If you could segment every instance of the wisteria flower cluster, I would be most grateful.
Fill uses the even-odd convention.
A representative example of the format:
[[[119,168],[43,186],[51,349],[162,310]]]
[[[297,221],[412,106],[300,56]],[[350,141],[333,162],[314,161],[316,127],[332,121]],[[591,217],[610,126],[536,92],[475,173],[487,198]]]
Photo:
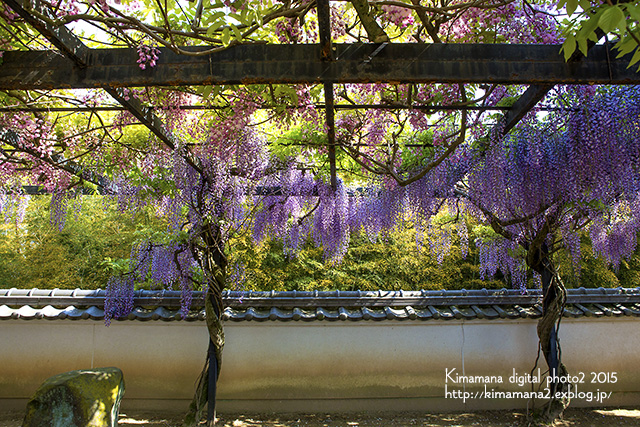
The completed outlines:
[[[634,251],[638,232],[640,177],[638,167],[640,155],[640,141],[637,136],[637,121],[640,116],[640,107],[637,88],[612,89],[604,88],[596,93],[590,88],[577,88],[564,94],[564,99],[572,99],[580,106],[557,112],[542,123],[533,114],[508,136],[494,143],[471,170],[468,178],[469,196],[487,221],[495,221],[505,225],[501,228],[512,236],[511,241],[525,246],[541,232],[547,232],[547,245],[561,244],[568,248],[577,266],[580,255],[580,239],[578,231],[588,225],[594,250],[615,265]],[[495,255],[489,256],[495,249],[486,245],[484,258],[488,263],[484,271],[491,275],[497,264],[505,266],[504,271],[513,271],[504,252],[499,263]]]
[[[396,25],[401,28],[404,28],[414,23],[414,19],[413,17],[412,10],[408,8],[401,7],[390,5],[383,5],[382,9],[384,13],[384,19],[394,23]]]
[[[153,69],[157,64],[159,58],[160,52],[156,47],[149,46],[141,43],[137,48],[139,59],[136,61],[141,69],[144,70],[148,67]]]

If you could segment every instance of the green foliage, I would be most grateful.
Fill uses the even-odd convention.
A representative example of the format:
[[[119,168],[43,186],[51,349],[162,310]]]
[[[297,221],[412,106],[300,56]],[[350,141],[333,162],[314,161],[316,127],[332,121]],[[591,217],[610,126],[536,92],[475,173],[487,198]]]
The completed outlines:
[[[32,198],[23,223],[12,223],[0,225],[0,288],[79,288],[83,289],[104,288],[111,274],[126,270],[132,242],[162,226],[142,210],[134,216],[130,214],[120,215],[111,205],[107,210],[101,197],[83,197],[82,215],[70,214],[65,227],[61,232],[51,226],[49,219],[49,206],[50,199],[47,195]]]
[[[596,5],[587,0],[558,0],[558,8],[566,7],[570,19],[564,21],[565,28],[564,33],[566,37],[562,49],[566,61],[570,58],[577,48],[586,56],[588,41],[598,42],[597,32],[598,28],[606,34],[614,34],[617,40],[615,47],[618,51],[618,58],[631,53],[635,52],[629,61],[629,67],[640,61],[640,5],[633,2],[623,3],[601,3]]]
[[[384,241],[370,242],[366,236],[360,235],[353,236],[349,251],[340,265],[331,265],[323,260],[322,248],[316,247],[313,242],[308,242],[298,255],[292,259],[285,254],[281,243],[274,241],[269,241],[257,247],[246,239],[234,243],[234,261],[244,264],[247,270],[246,289],[257,290],[376,290],[459,289],[501,288],[506,286],[500,280],[488,281],[480,280],[476,252],[473,247],[467,258],[463,259],[458,248],[453,249],[440,266],[427,249],[418,252],[415,241],[415,231],[404,230],[392,233]]]
[[[354,235],[348,252],[341,264],[333,265],[323,260],[323,249],[308,241],[296,257],[286,255],[281,242],[271,240],[256,246],[248,236],[241,236],[229,242],[230,262],[246,266],[246,280],[240,289],[263,290],[363,290],[472,289],[509,287],[500,275],[491,281],[480,280],[477,249],[471,244],[467,257],[463,258],[457,242],[440,265],[426,247],[419,251],[416,246],[414,230],[397,230],[381,241],[371,242],[365,235]],[[134,242],[144,240],[163,241],[165,224],[142,210],[134,216],[130,214],[121,215],[110,205],[107,209],[104,199],[98,196],[84,197],[81,216],[71,212],[62,233],[52,227],[49,221],[49,196],[33,197],[23,223],[11,222],[0,226],[0,288],[104,288],[110,275],[128,272],[130,248]],[[582,242],[580,276],[567,253],[559,252],[554,260],[567,287],[640,287],[640,250],[629,260],[623,262],[617,271],[612,270],[603,259],[595,257],[586,237]],[[482,225],[470,226],[469,241],[496,238],[492,228]],[[425,242],[436,237],[425,235]],[[153,288],[152,282],[141,287]],[[231,267],[229,277],[234,275]]]
[[[565,251],[558,253],[555,260],[558,270],[566,287],[571,288],[583,287],[588,288],[597,288],[601,287],[610,288],[622,286],[627,287],[632,287],[637,286],[619,278],[616,274],[601,257],[596,257],[586,238],[583,238],[581,242],[581,249],[580,268],[578,272],[569,254]],[[640,252],[638,250],[633,258],[636,263],[640,260],[639,256]],[[631,278],[632,274],[627,277]]]

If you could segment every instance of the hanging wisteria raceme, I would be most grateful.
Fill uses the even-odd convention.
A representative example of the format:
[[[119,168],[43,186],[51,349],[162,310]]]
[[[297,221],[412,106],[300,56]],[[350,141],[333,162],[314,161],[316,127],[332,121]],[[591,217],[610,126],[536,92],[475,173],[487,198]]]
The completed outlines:
[[[547,233],[546,242],[551,248],[560,243],[568,248],[577,266],[580,256],[580,243],[579,230],[591,223],[590,235],[595,251],[614,265],[632,253],[636,245],[636,235],[640,229],[638,220],[640,212],[637,200],[640,189],[639,171],[640,141],[637,122],[640,117],[639,89],[634,87],[614,89],[602,88],[596,92],[591,88],[579,87],[561,94],[563,98],[573,102],[570,109],[552,113],[541,120],[534,113],[505,138],[494,142],[479,158],[479,162],[470,172],[466,183],[468,199],[485,213],[484,220],[498,224],[503,236],[525,247],[541,232]],[[481,270],[492,276],[497,268],[514,278],[514,271],[508,259],[514,252],[510,250],[500,256],[495,242],[489,242],[481,252]]]
[[[325,259],[335,262],[340,262],[345,255],[349,245],[350,231],[349,225],[350,203],[347,191],[341,181],[339,181],[335,190],[330,185],[320,182],[317,186],[319,200],[314,222],[313,235],[315,242],[323,247]]]
[[[622,201],[611,210],[603,215],[596,218],[590,228],[590,236],[595,253],[601,256],[615,267],[617,268],[622,260],[631,256],[636,248],[637,244],[638,230],[640,230],[640,195],[638,193],[634,199]]]
[[[400,186],[395,180],[388,177],[371,181],[372,185],[368,188],[355,194],[351,202],[351,230],[356,231],[363,230],[371,241],[381,238],[386,238],[387,234],[397,228],[405,227],[409,221],[416,230],[416,242],[418,249],[424,247],[426,234],[431,237],[427,243],[431,252],[440,263],[453,246],[454,236],[459,235],[462,253],[466,256],[468,241],[466,224],[459,222],[464,218],[465,206],[455,199],[455,187],[464,177],[468,170],[472,154],[468,147],[463,147],[420,178],[404,186]],[[439,225],[436,216],[444,211],[448,211],[452,218]],[[432,156],[438,156],[443,149],[438,149]],[[416,171],[408,171],[406,176],[410,177]]]
[[[459,220],[456,228],[458,235],[460,247],[462,258],[466,258],[468,254],[469,248],[469,237],[467,224],[464,217]]]
[[[511,241],[502,241],[494,239],[488,239],[478,238],[475,243],[478,248],[480,269],[479,270],[480,278],[484,280],[493,279],[498,272],[504,275],[507,280],[511,282],[513,288],[523,291],[527,288],[527,267],[523,257],[523,251],[517,242]]]
[[[30,200],[30,195],[25,195],[20,191],[7,191],[6,189],[0,188],[0,216],[5,224],[13,221],[18,224],[22,222]]]
[[[261,206],[254,216],[253,233],[254,241],[258,242],[268,237],[282,240],[287,254],[294,257],[305,241],[311,237],[324,251],[325,259],[335,262],[340,261],[347,251],[350,235],[350,218],[352,200],[340,179],[335,190],[320,176],[315,176],[300,170],[292,163],[283,173],[264,181],[263,190],[274,193],[256,199]]]
[[[360,193],[363,193],[356,198],[357,202],[352,210],[351,223],[351,228],[356,231],[362,229],[366,234],[370,241],[374,241],[381,237],[385,237],[387,233],[396,228],[401,218],[404,205],[404,201],[405,189],[386,179],[386,189],[385,182],[380,182],[365,189]]]
[[[127,316],[133,309],[134,286],[135,282],[133,276],[114,276],[109,279],[107,286],[104,307],[104,314],[105,324],[109,326],[113,318],[117,319]]]
[[[67,213],[69,201],[72,196],[68,191],[62,190],[58,190],[53,193],[51,197],[50,212],[50,222],[52,226],[60,231],[64,228],[67,218]]]

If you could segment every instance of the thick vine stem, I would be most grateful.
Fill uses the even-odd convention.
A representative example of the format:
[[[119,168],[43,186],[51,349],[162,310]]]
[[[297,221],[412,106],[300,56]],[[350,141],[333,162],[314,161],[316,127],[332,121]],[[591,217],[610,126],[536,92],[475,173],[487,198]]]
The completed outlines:
[[[363,27],[367,33],[370,42],[375,43],[382,43],[389,42],[389,37],[372,16],[371,17],[369,3],[365,0],[350,0],[359,17]]]
[[[225,341],[224,333],[221,319],[222,307],[222,287],[217,284],[220,283],[225,284],[217,280],[224,279],[224,273],[214,274],[214,276],[211,280],[213,286],[209,286],[205,299],[205,304],[206,322],[210,337],[209,350],[204,367],[197,382],[195,394],[184,421],[183,426],[188,427],[196,426],[205,413],[205,405],[208,409],[207,417],[209,426],[215,425],[215,383],[218,379],[222,362],[222,353]],[[211,385],[214,385],[214,392],[213,397],[211,394]],[[214,367],[210,362],[215,362]]]
[[[542,351],[549,367],[549,374],[552,379],[550,384],[551,398],[535,416],[539,422],[550,424],[560,417],[569,404],[569,398],[558,393],[568,392],[572,385],[565,380],[568,376],[567,370],[561,360],[561,352],[557,334],[559,325],[566,300],[566,290],[558,274],[554,272],[548,289],[543,298],[543,317],[539,320],[537,329]]]
[[[218,361],[218,372],[221,365],[222,359],[222,352],[225,342],[223,328],[221,320],[221,314],[223,310],[222,295],[223,286],[210,286],[206,298],[205,303],[206,321],[211,341],[215,348],[215,356]],[[213,281],[218,285],[220,283],[224,284],[224,274],[220,274],[221,277],[215,277]]]
[[[544,244],[534,249],[537,253],[527,259],[530,262],[535,259],[536,263],[529,266],[541,274],[543,289],[543,299],[542,304],[543,314],[538,323],[537,330],[540,346],[548,366],[550,379],[549,386],[551,398],[542,408],[534,413],[529,425],[550,425],[560,417],[569,404],[569,398],[563,394],[571,389],[571,384],[567,382],[568,372],[561,360],[561,352],[558,337],[558,330],[566,301],[566,289],[559,276],[549,259],[547,245]]]
[[[193,427],[197,426],[204,413],[204,410],[207,403],[208,389],[209,361],[207,357],[203,370],[197,381],[195,394],[188,411],[183,422],[183,427]]]
[[[206,404],[207,410],[207,425],[212,427],[215,423],[215,412],[216,386],[222,362],[222,355],[225,339],[221,317],[223,310],[222,294],[226,281],[226,268],[227,262],[224,253],[224,247],[221,242],[219,226],[205,227],[202,236],[205,243],[204,253],[202,257],[203,270],[207,279],[207,289],[205,297],[205,304],[206,322],[210,337],[208,353],[203,370],[198,380],[195,394],[183,424],[184,427],[197,426],[204,413]]]

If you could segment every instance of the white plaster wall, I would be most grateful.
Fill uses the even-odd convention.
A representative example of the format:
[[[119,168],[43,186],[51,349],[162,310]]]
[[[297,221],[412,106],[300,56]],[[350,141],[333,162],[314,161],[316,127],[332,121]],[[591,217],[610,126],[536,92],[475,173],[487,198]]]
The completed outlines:
[[[512,399],[462,399],[445,396],[446,369],[458,375],[500,376],[505,384],[488,384],[489,390],[522,391],[531,389],[507,382],[512,373],[524,374],[530,371],[535,361],[537,349],[536,322],[530,320],[449,321],[270,322],[226,322],[226,343],[218,394],[220,411],[342,411],[381,410],[458,410],[482,408],[521,408],[527,401]],[[52,375],[70,370],[115,365],[124,371],[126,385],[124,407],[186,409],[204,361],[208,336],[204,322],[121,321],[106,327],[99,321],[41,320],[8,320],[0,322],[0,408],[20,409],[42,381]],[[573,405],[600,406],[619,404],[632,405],[640,401],[640,319],[631,318],[581,319],[563,320],[560,333],[564,362],[571,373],[584,373],[585,382],[579,390],[614,392],[606,402],[590,402],[574,398]],[[484,384],[454,384],[449,381],[447,391],[458,390],[475,394],[484,390]],[[617,373],[617,382],[591,384],[592,372]]]

